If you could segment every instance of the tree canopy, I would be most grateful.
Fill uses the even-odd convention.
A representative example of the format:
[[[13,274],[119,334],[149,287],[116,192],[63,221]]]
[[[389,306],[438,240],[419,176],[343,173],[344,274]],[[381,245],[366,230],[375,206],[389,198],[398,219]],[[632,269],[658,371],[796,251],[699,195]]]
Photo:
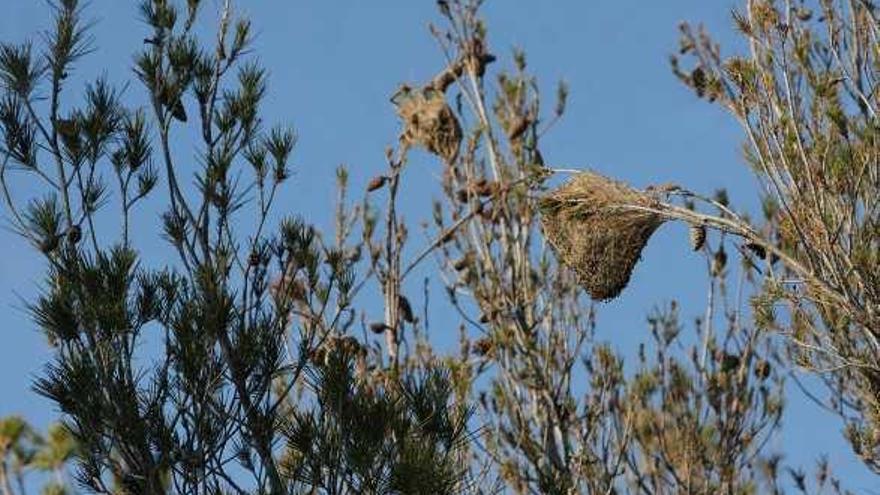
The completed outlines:
[[[872,472],[880,469],[880,382],[876,361],[880,328],[880,175],[877,116],[878,8],[866,0],[747,1],[731,18],[749,51],[728,57],[704,29],[682,23],[680,50],[671,57],[671,72],[699,97],[726,110],[744,129],[744,162],[758,178],[763,217],[751,218],[720,189],[710,195],[673,182],[640,189],[596,172],[544,163],[544,137],[566,113],[569,88],[560,81],[554,94],[544,96],[522,50],[500,63],[478,0],[438,0],[439,23],[428,30],[442,50],[434,72],[387,90],[401,126],[371,181],[353,185],[345,167],[337,169],[335,228],[325,232],[300,215],[277,211],[300,140],[294,129],[264,120],[263,102],[272,79],[252,47],[256,27],[228,1],[141,0],[137,13],[149,32],[135,52],[130,81],[146,91],[140,102],[100,75],[82,88],[70,87],[68,76],[99,41],[91,37],[87,3],[61,0],[50,4],[51,22],[40,42],[0,43],[0,187],[10,227],[46,261],[41,295],[25,303],[35,326],[44,334],[53,354],[33,388],[60,410],[59,423],[40,436],[19,416],[0,420],[0,489],[6,495],[27,492],[26,473],[48,472],[45,490],[54,493],[412,493],[723,493],[846,492],[824,461],[809,475],[768,446],[781,427],[788,371],[806,368],[825,383],[828,407],[843,419],[851,448]],[[706,258],[707,314],[686,325],[675,301],[646,312],[649,337],[629,358],[596,338],[598,302],[620,296],[654,231],[671,221],[688,225],[690,248]],[[439,197],[424,200],[432,214],[419,225],[402,212],[401,197],[424,159],[438,163]],[[156,204],[168,253],[159,264],[148,261],[136,236],[138,212]],[[457,322],[458,349],[442,352],[430,336],[430,308],[449,310]],[[441,298],[405,293],[407,278],[424,265],[446,290]],[[28,198],[10,185],[13,174],[40,185],[45,192]]]

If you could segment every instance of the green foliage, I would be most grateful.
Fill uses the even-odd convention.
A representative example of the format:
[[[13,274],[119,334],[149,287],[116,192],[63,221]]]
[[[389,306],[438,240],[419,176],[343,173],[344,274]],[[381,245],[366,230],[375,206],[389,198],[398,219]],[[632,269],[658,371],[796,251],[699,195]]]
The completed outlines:
[[[66,427],[61,424],[50,425],[46,436],[41,435],[19,416],[0,417],[0,491],[6,495],[24,494],[26,483],[32,484],[34,478],[31,473],[36,472],[45,476],[36,477],[43,482],[42,493],[67,493],[66,465],[76,453],[77,446]]]
[[[721,57],[719,48],[706,33],[682,25],[682,50],[696,66],[688,73],[673,59],[675,73],[701,96],[721,104],[734,115],[746,133],[746,158],[765,186],[763,241],[774,247],[770,261],[782,259],[782,273],[764,272],[763,290],[755,297],[757,325],[781,331],[788,338],[790,362],[820,373],[827,384],[830,405],[848,423],[847,436],[856,452],[872,470],[880,472],[880,444],[868,438],[878,438],[878,394],[880,390],[874,357],[880,349],[877,331],[880,287],[877,283],[880,212],[878,207],[877,124],[878,99],[876,38],[879,30],[877,5],[867,1],[849,2],[830,0],[785,2],[750,1],[745,12],[734,12],[734,22],[751,49],[746,56]],[[711,92],[701,91],[695,76],[698,70],[716,88]],[[785,309],[785,318],[775,318],[776,309]]]
[[[338,346],[326,357],[326,361],[310,372],[307,381],[318,392],[313,410],[294,413],[283,430],[287,443],[283,459],[286,475],[305,491],[316,489],[326,493],[355,492],[379,493],[446,494],[461,493],[466,464],[461,452],[470,440],[467,425],[471,414],[464,406],[451,404],[452,396],[448,375],[438,369],[400,379],[389,376],[383,383],[370,383],[356,376],[353,362],[359,358],[344,346]]]
[[[358,282],[353,267],[360,257],[344,243],[348,234],[341,230],[338,246],[328,246],[314,228],[297,219],[282,220],[273,234],[266,222],[279,186],[290,176],[289,161],[296,144],[295,132],[279,125],[264,131],[259,108],[267,86],[265,69],[245,58],[250,40],[250,23],[225,10],[215,46],[206,46],[191,32],[200,2],[187,2],[185,12],[166,0],[142,1],[141,14],[153,33],[136,59],[136,74],[149,92],[151,110],[125,107],[118,91],[102,78],[83,88],[81,101],[65,115],[59,114],[61,89],[72,64],[88,51],[89,41],[76,0],[54,5],[55,27],[45,38],[45,56],[36,57],[29,45],[0,47],[0,65],[4,94],[0,111],[4,143],[2,169],[3,192],[16,229],[46,256],[48,275],[44,293],[28,306],[56,353],[34,388],[58,405],[67,427],[50,431],[50,446],[32,455],[34,467],[59,471],[75,457],[79,485],[91,491],[145,493],[233,490],[281,493],[302,480],[282,475],[279,442],[310,418],[330,426],[331,411],[357,421],[361,434],[379,434],[380,445],[354,441],[361,470],[366,453],[377,458],[361,482],[395,492],[456,491],[465,473],[458,449],[467,439],[467,411],[451,403],[449,378],[431,367],[422,378],[407,374],[385,392],[352,383],[353,377],[316,357],[334,355],[330,345],[344,337],[354,323],[351,301]],[[130,213],[162,180],[169,188],[163,229],[179,259],[157,270],[145,266],[130,239]],[[196,175],[196,196],[177,180],[176,157],[170,146],[171,134],[184,124],[199,130],[202,167]],[[49,192],[19,208],[6,184],[8,172],[25,171],[48,187]],[[120,211],[121,227],[106,246],[94,215],[107,207]],[[47,84],[53,96],[44,117],[39,114],[31,96]],[[315,474],[340,480],[351,464],[316,466]],[[255,229],[247,234],[233,230],[239,216],[256,213]],[[331,409],[328,401],[346,389],[355,408]],[[388,430],[367,428],[363,418],[383,419],[388,412]],[[143,350],[146,341],[162,343],[159,355]],[[56,494],[67,489],[61,479],[45,488]],[[241,184],[242,173],[252,172],[253,186]],[[351,425],[340,421],[332,427],[352,434]],[[424,475],[436,481],[435,487],[417,483]]]

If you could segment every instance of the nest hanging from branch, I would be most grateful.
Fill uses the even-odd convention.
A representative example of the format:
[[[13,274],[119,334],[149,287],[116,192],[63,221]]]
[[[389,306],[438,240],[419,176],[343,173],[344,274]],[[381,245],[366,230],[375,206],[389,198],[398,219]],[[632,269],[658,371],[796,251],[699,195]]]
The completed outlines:
[[[607,300],[615,298],[626,286],[648,240],[665,219],[657,213],[642,208],[656,209],[661,205],[655,197],[593,172],[586,171],[576,175],[565,184],[542,199],[540,203],[542,228],[547,239],[563,263],[575,272],[579,282],[594,300]]]

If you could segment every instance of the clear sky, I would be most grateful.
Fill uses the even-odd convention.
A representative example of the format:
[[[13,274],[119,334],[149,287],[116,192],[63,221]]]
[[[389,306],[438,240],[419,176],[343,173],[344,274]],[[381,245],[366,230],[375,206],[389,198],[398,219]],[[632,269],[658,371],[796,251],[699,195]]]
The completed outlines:
[[[736,207],[755,212],[757,207],[756,184],[740,158],[741,133],[732,119],[718,108],[698,100],[671,75],[667,58],[677,47],[677,24],[684,20],[704,23],[729,53],[739,48],[728,15],[739,0],[575,0],[533,1],[489,0],[483,12],[488,23],[490,45],[507,67],[513,47],[525,48],[530,66],[549,97],[560,77],[568,82],[571,94],[566,118],[543,140],[542,152],[548,164],[569,168],[590,167],[640,186],[671,180],[706,193],[726,186]],[[331,225],[335,167],[341,163],[350,166],[353,190],[359,193],[369,179],[383,170],[385,148],[394,143],[399,128],[388,98],[400,82],[423,80],[437,70],[443,58],[427,29],[428,22],[441,22],[432,0],[335,1],[305,0],[240,0],[234,3],[252,18],[257,34],[255,50],[270,75],[265,121],[293,123],[301,138],[293,159],[295,177],[281,195],[278,210],[300,213],[323,228]],[[628,288],[618,300],[599,307],[597,337],[625,351],[648,339],[644,317],[654,305],[680,300],[685,323],[704,311],[707,286],[703,259],[681,247],[687,242],[684,227],[666,225],[654,236]],[[43,268],[38,257],[15,235],[0,229],[0,327],[4,333],[0,350],[0,416],[19,412],[43,426],[56,415],[49,404],[30,390],[30,383],[50,356],[48,347],[26,316],[22,301],[31,299],[40,285]],[[825,451],[847,487],[864,494],[878,483],[851,453],[840,434],[841,422],[809,403],[793,387],[788,396],[784,432],[770,446],[786,455],[786,461],[811,471],[819,454]],[[105,74],[114,82],[133,81],[126,95],[143,103],[143,91],[132,76],[132,56],[148,32],[137,16],[137,1],[90,0],[85,17],[94,20],[95,52],[82,61],[71,80],[73,84]],[[38,40],[39,31],[49,25],[46,3],[33,0],[3,0],[0,39],[8,41]],[[430,197],[438,192],[433,182],[437,164],[425,161],[423,173],[409,173],[403,200],[410,222],[429,218]],[[161,253],[155,210],[143,213],[137,235]],[[206,0],[202,20],[211,24],[221,1]],[[37,191],[22,184],[22,195]],[[441,314],[431,324],[443,324]]]

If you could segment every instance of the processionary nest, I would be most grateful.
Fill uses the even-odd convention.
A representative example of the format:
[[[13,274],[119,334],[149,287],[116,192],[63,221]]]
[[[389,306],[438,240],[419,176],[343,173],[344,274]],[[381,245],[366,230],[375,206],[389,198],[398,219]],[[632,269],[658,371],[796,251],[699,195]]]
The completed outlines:
[[[401,138],[406,145],[420,145],[430,152],[440,157],[448,163],[452,163],[458,155],[462,136],[462,130],[454,112],[447,103],[444,93],[430,85],[423,88],[414,89],[404,85],[398,91],[392,99],[404,127]]]
[[[648,240],[665,219],[656,212],[659,202],[655,197],[593,172],[586,171],[576,175],[565,184],[542,199],[540,204],[544,234],[562,262],[574,271],[579,282],[594,300],[608,300],[617,297],[626,286]]]

